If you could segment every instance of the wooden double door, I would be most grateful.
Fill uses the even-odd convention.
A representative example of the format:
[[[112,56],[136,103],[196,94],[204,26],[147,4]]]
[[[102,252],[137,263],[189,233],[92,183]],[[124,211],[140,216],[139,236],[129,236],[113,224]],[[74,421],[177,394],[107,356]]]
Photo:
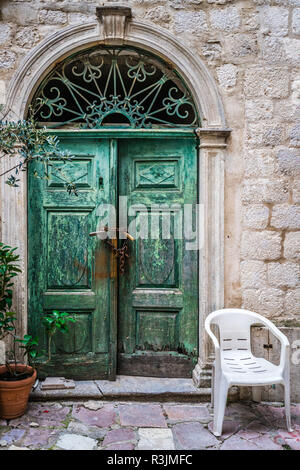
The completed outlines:
[[[197,143],[192,133],[178,133],[174,135],[145,136],[141,133],[137,136],[118,137],[85,132],[70,134],[66,131],[60,138],[61,146],[70,151],[75,157],[63,166],[58,160],[49,169],[49,180],[35,178],[39,163],[31,163],[28,174],[28,306],[29,332],[40,337],[41,350],[46,350],[47,336],[41,320],[44,314],[56,310],[74,313],[77,322],[70,325],[68,334],[57,334],[54,339],[51,362],[46,364],[47,357],[42,355],[39,361],[40,375],[44,374],[81,379],[107,378],[113,380],[116,374],[168,377],[189,377],[198,357],[198,252],[189,248],[187,236],[195,226],[195,217],[186,217],[185,211],[194,212],[197,199]],[[128,252],[123,275],[119,271],[118,262],[109,245],[102,239],[88,235],[112,223],[114,210],[116,227],[121,222],[134,237],[134,241],[128,241]],[[78,196],[67,194],[62,174],[66,174],[77,184]],[[123,240],[111,240],[112,244],[123,245]]]

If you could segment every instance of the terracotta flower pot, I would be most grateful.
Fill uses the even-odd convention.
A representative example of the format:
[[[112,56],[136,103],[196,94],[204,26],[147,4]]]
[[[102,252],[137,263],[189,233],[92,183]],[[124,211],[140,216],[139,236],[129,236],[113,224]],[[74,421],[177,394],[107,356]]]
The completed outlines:
[[[37,371],[30,366],[28,366],[21,364],[17,364],[17,371],[22,372],[26,370],[33,375],[29,377],[21,380],[6,381],[0,379],[0,417],[6,419],[11,419],[19,417],[25,413],[27,406],[29,395],[37,376]],[[0,367],[0,376],[7,371],[7,367],[4,365]],[[10,366],[13,368],[16,366],[12,365]]]

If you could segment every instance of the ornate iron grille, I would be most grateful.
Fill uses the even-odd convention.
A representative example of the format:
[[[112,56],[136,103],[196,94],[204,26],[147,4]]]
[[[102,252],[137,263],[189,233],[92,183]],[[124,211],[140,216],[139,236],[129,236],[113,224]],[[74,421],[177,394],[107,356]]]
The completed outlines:
[[[170,127],[193,127],[199,125],[196,109],[188,90],[172,67],[164,63],[159,59],[136,49],[117,47],[119,48],[99,47],[74,55],[56,66],[41,84],[33,100],[32,107],[36,120],[51,127],[67,126],[86,128],[99,128],[103,126],[129,126],[133,128]]]

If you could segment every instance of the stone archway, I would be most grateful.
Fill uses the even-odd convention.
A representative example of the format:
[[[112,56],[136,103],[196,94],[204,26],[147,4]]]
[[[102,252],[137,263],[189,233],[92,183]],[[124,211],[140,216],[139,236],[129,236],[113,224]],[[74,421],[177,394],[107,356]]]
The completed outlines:
[[[209,385],[210,351],[204,330],[204,319],[210,311],[223,307],[224,299],[224,166],[226,139],[230,131],[226,126],[222,104],[214,81],[204,64],[196,56],[189,52],[187,47],[175,37],[163,29],[148,23],[131,20],[130,9],[113,7],[97,7],[97,15],[100,21],[65,28],[45,39],[27,55],[12,81],[9,88],[5,110],[6,119],[25,119],[28,105],[41,81],[49,72],[55,63],[73,53],[101,43],[108,44],[125,44],[142,48],[154,53],[173,65],[180,74],[190,90],[201,117],[202,127],[196,130],[200,140],[199,168],[200,182],[199,202],[202,206],[204,223],[200,227],[201,231],[202,247],[200,251],[199,322],[199,359],[193,375],[197,385],[202,387]],[[2,200],[7,201],[3,208],[2,225],[2,232],[5,242],[18,247],[22,263],[22,273],[16,283],[15,307],[21,314],[20,328],[25,333],[27,326],[27,204],[26,199],[27,195],[26,180],[24,179],[17,191],[8,192],[2,185]]]

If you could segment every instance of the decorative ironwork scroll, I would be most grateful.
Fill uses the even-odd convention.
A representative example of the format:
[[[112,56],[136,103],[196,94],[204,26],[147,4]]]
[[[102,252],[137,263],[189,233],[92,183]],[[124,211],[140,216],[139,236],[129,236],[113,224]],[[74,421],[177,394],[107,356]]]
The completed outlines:
[[[155,57],[133,48],[99,46],[94,49],[76,54],[57,65],[41,84],[33,100],[32,104],[35,118],[42,123],[47,123],[51,128],[65,125],[84,128],[97,128],[116,125],[129,126],[133,128],[170,127],[195,127],[199,125],[196,109],[189,92],[177,73],[172,68]]]

